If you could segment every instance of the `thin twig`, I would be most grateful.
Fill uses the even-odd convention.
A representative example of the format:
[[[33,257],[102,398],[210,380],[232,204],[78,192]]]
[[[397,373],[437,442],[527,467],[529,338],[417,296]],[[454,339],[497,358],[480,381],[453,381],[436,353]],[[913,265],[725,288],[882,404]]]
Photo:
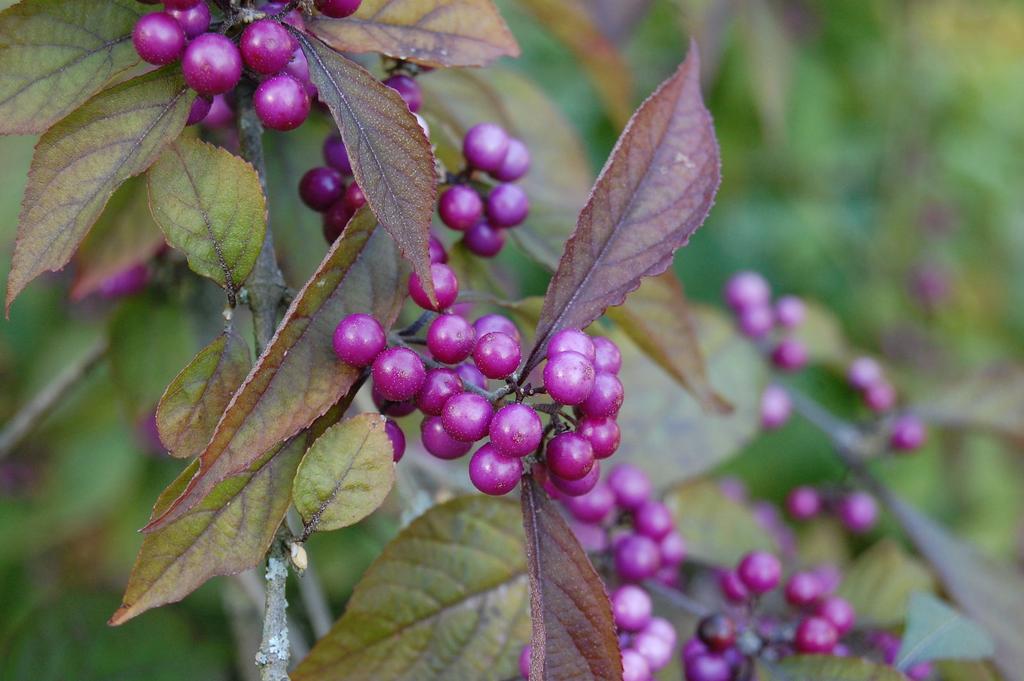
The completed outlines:
[[[287,672],[290,654],[289,630],[287,612],[286,588],[288,573],[288,556],[283,541],[275,539],[268,556],[265,576],[266,592],[262,641],[255,657],[257,665],[261,667],[261,681],[289,681]]]

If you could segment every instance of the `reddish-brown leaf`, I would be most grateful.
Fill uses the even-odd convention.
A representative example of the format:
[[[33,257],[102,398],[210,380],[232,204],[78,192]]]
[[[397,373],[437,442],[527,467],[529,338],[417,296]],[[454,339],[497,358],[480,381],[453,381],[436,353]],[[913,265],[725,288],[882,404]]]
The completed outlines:
[[[434,300],[428,246],[438,184],[433,153],[424,131],[397,92],[381,83],[367,70],[339,54],[320,40],[295,32],[309,63],[310,77],[337,124],[351,160],[355,179],[380,223],[392,236],[424,284],[430,298]]]
[[[520,52],[518,44],[491,0],[363,0],[358,12],[342,21],[321,18],[308,22],[310,30],[330,45],[343,52],[376,52],[430,67],[452,67],[483,66],[503,56],[518,57]]]
[[[530,475],[523,479],[521,498],[530,584],[531,617],[533,624],[529,681],[622,681],[621,656],[610,604],[603,582],[555,505]]]
[[[274,337],[239,390],[234,395],[206,448],[200,456],[200,469],[180,497],[146,527],[147,531],[159,528],[181,516],[225,477],[246,469],[266,451],[305,428],[350,391],[360,377],[360,370],[342,363],[334,354],[331,339],[335,326],[346,315],[357,312],[370,312],[387,328],[394,322],[405,296],[407,271],[399,258],[392,240],[378,226],[368,210],[359,212],[332,247],[314,275],[295,298]]]
[[[720,180],[719,153],[711,118],[702,101],[699,86],[699,59],[695,45],[691,45],[690,55],[679,68],[634,114],[607,162],[580,217],[548,289],[534,347],[521,374],[526,375],[539,363],[551,335],[564,327],[584,328],[599,317],[608,307],[622,304],[628,294],[637,288],[643,278],[657,275],[669,268],[674,253],[703,222],[711,206]]]

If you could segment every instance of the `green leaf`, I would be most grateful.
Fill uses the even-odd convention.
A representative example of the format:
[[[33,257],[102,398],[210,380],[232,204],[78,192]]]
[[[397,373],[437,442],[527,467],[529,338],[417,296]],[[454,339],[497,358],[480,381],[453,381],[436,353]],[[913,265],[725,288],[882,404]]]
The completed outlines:
[[[262,457],[251,466],[222,480],[197,504],[179,518],[145,537],[127,585],[122,604],[109,620],[110,625],[119,625],[152,608],[181,600],[213,576],[235,574],[261,563],[290,504],[291,482],[306,444],[306,437],[300,436]],[[154,515],[158,515],[171,504],[186,487],[198,468],[198,462],[193,462],[161,495],[154,508]]]
[[[792,335],[803,343],[807,350],[810,362],[829,366],[839,371],[845,371],[847,363],[852,359],[852,353],[842,329],[840,320],[830,309],[813,301],[805,301],[806,313],[803,323],[792,331]]]
[[[24,134],[41,133],[104,87],[113,78],[140,62],[131,40],[133,26],[146,8],[134,0],[24,0],[0,14],[0,134]]]
[[[905,629],[895,665],[899,670],[907,670],[919,663],[941,659],[984,659],[992,656],[994,648],[991,638],[976,624],[932,595],[919,592],[912,596]]]
[[[266,232],[266,204],[257,173],[250,164],[226,150],[184,135],[168,147],[147,174],[150,204],[154,218],[170,244],[185,254],[192,269],[199,274],[211,278],[232,293],[238,290],[250,272],[259,254]]]
[[[174,379],[163,394],[156,411],[156,421],[160,438],[172,456],[180,458],[190,458],[199,454],[209,441],[220,418],[233,395],[242,384],[252,365],[248,346],[233,329],[228,329],[198,353],[195,357]]]
[[[333,245],[316,272],[294,299],[275,335],[241,388],[237,391],[200,458],[202,468],[183,495],[168,510],[168,517],[157,518],[146,528],[147,532],[175,519],[202,498],[226,476],[249,465],[274,446],[306,428],[355,386],[362,371],[341,362],[333,351],[331,337],[338,322],[348,314],[359,312],[372,314],[388,329],[394,321],[406,296],[407,271],[399,257],[393,241],[378,227],[370,211],[360,211]]]
[[[356,587],[343,616],[291,674],[292,681],[318,681],[336,678],[354,681],[502,681],[516,676],[517,658],[530,633],[525,552],[515,504],[509,500],[470,495],[436,506],[414,521],[387,546]]]
[[[424,131],[396,91],[384,85],[363,67],[347,59],[319,40],[294,31],[309,62],[310,77],[337,124],[351,161],[354,177],[379,222],[395,240],[401,253],[411,264],[423,283],[430,298],[434,299],[428,247],[430,231],[437,197],[437,180],[434,157]]]
[[[907,614],[907,606],[911,593],[934,590],[934,580],[926,568],[916,559],[911,556],[896,542],[890,539],[883,539],[859,556],[847,569],[837,594],[850,602],[856,610],[858,623],[864,626],[887,627],[902,624]]]
[[[791,656],[780,663],[758,662],[757,667],[759,681],[906,681],[906,677],[888,665],[876,664],[860,658],[810,655]]]
[[[6,304],[8,313],[12,302],[30,281],[47,270],[54,271],[64,267],[101,213],[113,193],[122,182],[146,170],[163,148],[179,134],[185,122],[195,94],[185,86],[179,67],[171,66],[133,79],[100,93],[51,128],[40,138],[34,155],[20,215],[18,233],[9,277]]]
[[[309,30],[339,51],[356,53],[373,52],[431,67],[452,67],[483,66],[502,56],[518,57],[520,53],[517,43],[491,0],[363,0],[357,12],[343,21],[321,18],[307,22]]]
[[[623,672],[619,645],[608,596],[603,582],[555,505],[531,475],[523,478],[521,501],[530,579],[532,634],[529,681],[621,681]]]
[[[751,509],[725,495],[717,483],[711,480],[700,480],[670,489],[663,500],[671,510],[676,523],[676,528],[685,539],[688,558],[709,564],[728,566],[736,564],[743,555],[752,550],[780,551],[773,539],[757,521]]]
[[[392,445],[385,431],[386,419],[379,414],[363,414],[351,418],[326,430],[313,444],[304,457],[293,482],[293,495],[295,507],[304,521],[306,536],[315,531],[327,531],[350,526],[368,516],[382,504],[393,486],[395,477]]]
[[[965,430],[977,430],[986,431],[1024,443],[1024,384],[1024,366],[1004,363],[995,365],[950,383],[929,387],[928,391],[915,405],[915,412],[928,421],[942,427]]]

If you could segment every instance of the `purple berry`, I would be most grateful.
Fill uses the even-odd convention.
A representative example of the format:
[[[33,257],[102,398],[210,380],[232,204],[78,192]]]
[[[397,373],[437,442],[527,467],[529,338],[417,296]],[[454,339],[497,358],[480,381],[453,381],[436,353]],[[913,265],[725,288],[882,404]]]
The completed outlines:
[[[634,528],[637,533],[651,538],[656,541],[663,539],[674,527],[674,521],[671,512],[665,504],[652,500],[648,500],[635,509],[633,513]]]
[[[579,435],[567,432],[558,435],[551,439],[547,446],[546,459],[549,470],[556,476],[564,480],[571,481],[579,480],[587,475],[593,467],[595,461],[592,448],[588,441]]]
[[[335,352],[340,359],[349,365],[360,368],[370,365],[386,347],[387,341],[385,330],[377,320],[370,315],[358,313],[347,316],[336,327],[333,337],[333,344]]]
[[[595,488],[600,478],[600,466],[596,461],[589,473],[577,480],[568,480],[551,474],[549,477],[551,483],[557,491],[570,497],[576,497],[588,494]]]
[[[762,426],[766,429],[771,430],[779,428],[789,420],[792,412],[792,402],[788,392],[779,385],[768,385],[762,394],[760,409]]]
[[[818,604],[815,611],[817,615],[829,621],[835,628],[840,637],[845,634],[853,628],[856,618],[856,614],[852,605],[843,598],[833,596],[824,599]]]
[[[421,440],[427,452],[436,457],[445,460],[453,460],[465,455],[472,447],[471,443],[458,441],[448,435],[444,429],[441,417],[432,416],[423,420],[421,424]]]
[[[406,348],[398,347],[383,351],[373,362],[372,373],[374,384],[385,398],[392,401],[400,402],[412,399],[420,389],[425,379],[425,369],[422,361],[416,353]]]
[[[528,644],[523,647],[519,657],[519,669],[521,676],[525,679],[529,679],[530,668],[531,646]]]
[[[413,301],[422,308],[427,310],[440,311],[448,308],[455,303],[459,292],[459,282],[453,270],[447,264],[435,263],[430,266],[435,295],[438,301],[436,305],[431,303],[418,275],[413,273],[410,278],[408,288]]]
[[[393,450],[393,459],[397,464],[402,458],[406,448],[406,441],[404,433],[398,424],[391,419],[386,419],[385,432],[391,443]]]
[[[163,0],[165,7],[169,9],[183,10],[190,9],[203,0]]]
[[[614,560],[616,571],[621,579],[628,581],[642,581],[653,577],[661,566],[661,559],[658,544],[648,537],[636,534],[631,534],[624,537],[614,545]]]
[[[501,167],[509,150],[510,138],[503,128],[494,123],[484,122],[471,127],[467,132],[463,142],[463,154],[467,161],[472,167],[489,172],[497,172]]]
[[[496,256],[504,247],[506,238],[504,231],[493,227],[485,221],[481,221],[467,230],[462,240],[468,250],[479,257],[488,258]]]
[[[491,332],[478,339],[473,352],[473,359],[477,367],[486,377],[494,379],[502,379],[508,377],[518,368],[521,357],[521,348],[514,338],[500,332]]]
[[[844,497],[838,504],[837,512],[840,520],[847,529],[856,534],[865,533],[874,527],[878,519],[878,510],[877,503],[871,495],[862,491],[855,491]]]
[[[465,385],[471,385],[483,390],[487,388],[487,380],[479,370],[474,366],[470,364],[461,364],[455,368],[456,372],[463,381]]]
[[[721,653],[732,647],[736,640],[736,624],[730,617],[720,613],[715,613],[702,618],[699,622],[697,628],[697,635],[710,651]]]
[[[323,153],[324,159],[328,166],[333,167],[344,175],[352,175],[352,169],[345,145],[341,137],[336,135],[332,135],[325,139],[323,147]]]
[[[621,630],[629,632],[640,631],[650,623],[652,615],[653,605],[650,597],[647,592],[638,586],[628,584],[619,587],[612,593],[610,598],[615,624]]]
[[[794,641],[794,646],[798,652],[809,654],[826,654],[832,651],[838,640],[838,634],[832,623],[822,617],[808,617],[800,622],[796,630]]]
[[[742,504],[747,504],[749,500],[748,490],[745,483],[740,479],[733,477],[723,477],[718,482],[718,486],[723,495],[736,502]]]
[[[891,427],[889,442],[890,447],[897,452],[911,452],[923,446],[927,438],[927,433],[924,425],[920,419],[910,414],[905,414],[894,420]]]
[[[624,389],[621,382],[615,375],[598,373],[595,377],[594,387],[587,398],[579,407],[585,416],[597,418],[606,417],[613,417],[618,414],[624,399]]]
[[[347,187],[342,200],[349,211],[353,214],[366,204],[366,198],[361,188],[357,183],[353,182]]]
[[[479,222],[483,215],[484,204],[476,190],[469,185],[452,185],[441,194],[438,205],[439,216],[444,224],[454,230],[463,231],[468,230]]]
[[[235,112],[225,96],[221,95],[217,95],[212,98],[211,106],[209,112],[203,121],[204,126],[211,128],[225,127],[234,122],[235,118]]]
[[[718,580],[719,589],[726,600],[732,603],[745,603],[749,598],[750,594],[746,586],[735,570],[725,570],[719,573]]]
[[[620,429],[615,419],[610,417],[602,418],[592,418],[586,417],[577,422],[576,432],[590,442],[593,449],[595,458],[599,460],[608,458],[618,449],[621,437]]]
[[[245,64],[255,72],[265,75],[276,74],[285,68],[297,46],[295,40],[281,24],[268,19],[263,19],[248,25],[241,35],[239,47]]]
[[[794,338],[785,338],[779,342],[773,351],[771,357],[773,362],[776,367],[784,371],[795,371],[804,367],[808,360],[808,354],[806,348],[802,342]]]
[[[591,338],[595,351],[594,365],[597,372],[601,373],[618,374],[621,368],[622,360],[621,353],[616,343],[605,337],[599,336]]]
[[[493,416],[493,408],[487,399],[474,393],[464,392],[449,399],[443,408],[441,417],[446,432],[455,439],[466,442],[475,442],[486,436]]]
[[[649,499],[652,492],[652,484],[648,476],[640,469],[630,464],[621,464],[613,468],[608,478],[608,482],[616,498],[617,504],[625,510],[634,510],[638,508]]]
[[[606,482],[599,482],[588,494],[577,497],[570,497],[563,500],[568,511],[576,519],[585,523],[601,523],[606,519],[613,508],[615,503],[614,495]]]
[[[378,410],[382,414],[398,418],[409,415],[416,410],[415,404],[412,400],[398,401],[393,401],[384,396],[380,391],[378,386],[374,384],[371,390],[372,399]]]
[[[318,10],[326,16],[332,18],[343,18],[353,15],[359,8],[362,0],[315,0],[314,4]]]
[[[441,241],[434,236],[432,234],[429,239],[429,255],[431,263],[446,263],[448,259],[447,253]]]
[[[233,89],[241,78],[243,65],[239,50],[229,38],[217,33],[205,33],[195,38],[186,48],[182,60],[183,74],[188,85],[202,95],[211,96],[225,93]]]
[[[510,138],[508,149],[503,162],[499,168],[491,173],[494,178],[502,182],[513,182],[522,178],[529,171],[531,160],[528,148],[520,139]]]
[[[865,389],[863,396],[866,404],[873,412],[880,413],[890,410],[896,404],[896,391],[892,386],[883,380],[881,380]]]
[[[297,80],[290,75],[282,74],[267,79],[258,86],[254,95],[254,103],[257,115],[267,128],[280,131],[288,131],[299,127],[308,117],[311,107],[311,98],[305,87]]]
[[[741,333],[749,338],[756,339],[763,338],[773,330],[775,320],[773,311],[769,305],[755,305],[738,310],[738,325]]]
[[[212,100],[198,95],[191,106],[189,115],[185,125],[189,126],[197,124],[201,122],[206,118],[210,111],[212,104]]]
[[[812,572],[796,572],[787,580],[784,591],[784,595],[787,602],[796,607],[806,607],[818,600],[823,594],[823,586],[817,575]]]
[[[384,84],[393,89],[402,97],[411,112],[415,113],[419,111],[422,105],[422,90],[414,78],[400,74],[392,76],[383,82]]]
[[[681,534],[673,530],[665,535],[659,542],[659,549],[661,556],[661,565],[675,568],[682,564],[685,559],[687,553],[685,541]]]
[[[523,457],[535,451],[540,444],[543,432],[543,425],[539,415],[532,407],[519,403],[505,405],[499,409],[491,421],[489,428],[490,442],[500,451],[507,456],[518,457]]]
[[[627,648],[621,651],[621,657],[623,668],[622,681],[651,681],[651,667],[648,661],[641,653],[636,650]]]
[[[710,654],[697,654],[684,659],[684,670],[686,681],[729,681],[733,678],[732,669],[729,663],[722,655]]]
[[[763,594],[769,592],[778,585],[781,575],[781,565],[777,557],[770,553],[762,551],[753,551],[744,556],[737,567],[736,573],[750,592],[756,594]]]
[[[820,493],[814,488],[809,486],[799,486],[790,491],[786,499],[786,508],[791,517],[797,520],[807,520],[816,516],[821,512],[823,504]]]
[[[727,304],[732,308],[737,311],[758,305],[764,306],[770,304],[771,292],[770,287],[764,277],[758,273],[750,271],[745,271],[734,275],[726,284],[724,295]]]
[[[823,595],[831,595],[838,587],[842,579],[842,572],[837,565],[827,563],[816,566],[813,571],[818,578],[822,585]]]
[[[681,652],[681,656],[684,662],[694,657],[701,655],[709,654],[710,652],[707,647],[698,637],[694,636],[685,642]]]
[[[329,244],[334,242],[341,234],[351,218],[352,214],[343,200],[339,200],[334,203],[325,211],[323,219],[323,233],[326,240]]]
[[[670,649],[674,649],[677,642],[677,633],[675,627],[667,620],[661,617],[653,617],[646,627],[640,633],[658,638],[667,643]]]
[[[453,369],[438,368],[428,371],[423,385],[416,398],[416,406],[425,414],[437,416],[441,414],[445,403],[453,396],[463,392],[463,381]]]
[[[529,214],[529,200],[524,190],[516,184],[502,184],[493,188],[488,195],[486,203],[486,213],[489,221],[493,226],[503,228],[510,228],[521,224]]]
[[[158,65],[170,64],[181,57],[186,45],[186,38],[184,30],[174,17],[165,12],[155,12],[140,17],[134,26],[132,38],[136,51],[143,60],[151,64]]]
[[[874,359],[870,357],[864,356],[855,359],[850,363],[846,374],[848,383],[855,389],[863,391],[884,380],[884,375],[881,365]]]
[[[192,39],[206,32],[210,26],[211,18],[210,10],[205,2],[199,2],[192,7],[185,9],[165,9],[166,13],[174,17],[181,27],[187,39]]]
[[[800,326],[803,322],[806,316],[806,306],[802,299],[796,296],[790,295],[779,297],[775,304],[775,317],[777,321],[782,327],[790,329]]]
[[[305,24],[303,20],[301,12],[297,9],[293,9],[286,14],[283,19],[284,23],[288,24],[301,31],[305,31]],[[282,1],[276,1],[263,4],[260,9],[267,14],[272,16],[279,14],[284,11],[287,3]]]
[[[552,336],[546,350],[546,356],[550,358],[562,352],[575,352],[582,355],[592,362],[596,362],[596,346],[594,340],[589,335],[578,329],[567,328],[559,331]]]
[[[594,387],[596,376],[593,365],[586,357],[576,352],[569,351],[556,354],[548,358],[543,372],[544,386],[552,399],[559,403],[567,405],[578,405],[585,401],[590,394]]]
[[[474,327],[464,318],[453,314],[439,315],[431,324],[427,333],[427,347],[431,355],[438,361],[450,364],[456,364],[466,359],[472,353],[476,338]],[[463,381],[468,380],[463,375]]]
[[[520,458],[507,456],[489,443],[479,448],[472,456],[469,466],[469,476],[475,487],[482,492],[489,495],[498,496],[506,494],[515,488],[522,474],[522,466]]]
[[[521,343],[521,337],[519,331],[513,322],[506,317],[498,314],[488,314],[477,319],[473,324],[477,337],[482,337],[488,333],[497,332],[503,333],[513,338],[517,343]]]
[[[341,198],[345,189],[344,181],[340,172],[330,167],[317,167],[311,169],[304,174],[300,181],[299,188],[300,197],[310,208],[319,212],[324,212]]]
[[[97,292],[103,299],[117,299],[138,293],[144,289],[149,280],[149,269],[144,263],[140,263],[122,270],[104,279],[98,287]]]

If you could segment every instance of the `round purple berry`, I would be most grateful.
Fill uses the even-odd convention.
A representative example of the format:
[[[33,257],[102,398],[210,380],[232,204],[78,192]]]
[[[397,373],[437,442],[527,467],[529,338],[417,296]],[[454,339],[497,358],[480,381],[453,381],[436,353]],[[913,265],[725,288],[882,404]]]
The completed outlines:
[[[621,382],[615,375],[598,373],[595,377],[594,387],[587,398],[579,407],[585,416],[597,418],[606,417],[613,417],[618,414],[624,399],[624,389]]]
[[[773,310],[767,305],[754,305],[739,310],[737,314],[738,324],[740,332],[749,338],[756,339],[762,338],[772,331],[775,322]]]
[[[659,542],[659,549],[661,556],[661,561],[663,566],[675,568],[682,564],[687,554],[686,545],[682,535],[673,530],[667,533]]]
[[[737,311],[757,305],[770,305],[771,293],[770,287],[763,276],[758,273],[750,271],[736,273],[726,284],[724,295],[727,304]]]
[[[165,65],[175,61],[181,57],[186,45],[186,38],[184,30],[175,18],[166,12],[155,12],[140,17],[134,27],[132,37],[133,43],[138,54],[144,61],[156,65]]]
[[[399,74],[390,77],[384,81],[384,84],[393,89],[402,97],[411,112],[415,113],[419,111],[422,105],[422,91],[416,80],[411,77],[406,75]]]
[[[211,128],[225,127],[234,122],[235,118],[235,112],[225,96],[221,95],[217,95],[212,98],[211,104],[209,112],[203,121],[204,126]]]
[[[779,385],[768,385],[762,394],[760,407],[761,423],[765,429],[772,430],[779,428],[789,420],[792,412],[792,402],[788,392]]]
[[[608,482],[615,496],[618,505],[627,510],[633,510],[638,508],[650,498],[652,491],[652,484],[649,477],[640,469],[630,464],[621,464],[613,468],[608,478]]]
[[[169,9],[183,10],[190,9],[203,0],[163,0],[165,7]]]
[[[344,18],[352,15],[358,10],[361,4],[362,0],[315,0],[314,4],[319,11],[326,16],[332,18]]]
[[[322,228],[325,239],[329,244],[334,242],[341,234],[351,218],[352,214],[343,200],[339,200],[334,203],[324,212]]]
[[[206,32],[210,26],[211,16],[209,9],[205,2],[199,2],[192,7],[185,9],[165,9],[166,13],[174,17],[181,27],[187,39],[192,39]]]
[[[311,107],[311,98],[305,87],[297,80],[290,75],[282,74],[267,79],[258,86],[254,95],[254,103],[257,115],[267,128],[280,131],[288,131],[299,127],[308,117]]]
[[[781,340],[772,352],[771,358],[775,366],[784,371],[795,371],[804,367],[808,360],[808,354],[806,348],[802,342],[794,338],[786,338]]]
[[[515,403],[502,406],[494,416],[489,427],[490,442],[504,454],[513,457],[523,457],[535,451],[540,444],[543,432],[543,425],[539,415],[532,407],[521,403]]]
[[[610,598],[615,624],[621,630],[629,632],[640,631],[650,623],[652,615],[653,605],[650,597],[644,589],[634,585],[628,584],[619,587],[612,593]]]
[[[466,359],[472,353],[476,338],[476,333],[472,325],[461,316],[452,314],[439,315],[431,324],[427,333],[427,348],[431,355],[438,361],[450,364],[456,364]]]
[[[483,215],[484,204],[476,190],[469,185],[452,185],[441,194],[438,205],[439,216],[444,224],[454,230],[463,231],[468,230],[479,222]]]
[[[754,551],[745,555],[737,566],[736,573],[750,592],[756,594],[764,594],[775,588],[779,583],[781,575],[781,565],[777,557],[770,553],[762,551]]]
[[[932,675],[933,669],[932,662],[926,661],[917,664],[907,669],[905,673],[908,678],[912,681],[923,681]],[[836,654],[836,650],[842,646],[838,644],[833,651],[833,654]]]
[[[526,175],[529,170],[531,161],[529,151],[525,143],[516,138],[510,138],[507,152],[503,161],[499,168],[491,173],[494,178],[502,182],[514,182]]]
[[[440,459],[447,460],[456,459],[466,454],[471,448],[471,443],[458,441],[448,435],[444,429],[441,417],[431,416],[421,421],[421,440],[428,453]]]
[[[529,679],[530,668],[531,646],[528,644],[523,647],[519,657],[519,669],[521,676],[525,679]]]
[[[630,534],[621,538],[614,546],[614,562],[616,570],[620,578],[626,581],[642,581],[654,576],[661,566],[661,558],[658,544],[648,537],[636,534]]]
[[[543,372],[544,386],[552,399],[559,403],[567,405],[577,405],[583,403],[590,394],[594,387],[596,376],[593,365],[586,357],[576,352],[568,351],[549,356]]]
[[[665,504],[652,500],[647,500],[633,511],[634,528],[637,533],[651,538],[656,541],[660,541],[674,529],[674,521],[671,512]]]
[[[374,318],[368,314],[357,313],[345,317],[337,326],[333,335],[333,347],[338,357],[347,364],[357,367],[369,366],[386,347],[387,343],[386,334],[381,324]]]
[[[674,645],[665,639],[650,633],[646,629],[635,636],[632,643],[634,648],[647,662],[651,671],[659,671],[668,665],[672,658]],[[642,677],[645,681],[649,681],[653,677],[649,676]]]
[[[863,356],[853,360],[848,367],[846,376],[848,382],[853,388],[863,391],[884,380],[884,374],[881,366],[874,358]]]
[[[746,586],[739,576],[737,572],[733,570],[722,570],[718,576],[718,586],[724,598],[731,603],[745,603],[749,598],[750,594]]]
[[[429,245],[428,245],[430,261],[432,263],[446,263],[448,259],[448,256],[443,244],[436,236],[431,235],[429,239]]]
[[[428,370],[425,380],[416,398],[416,406],[425,414],[437,416],[441,414],[445,403],[453,396],[463,392],[463,381],[454,370],[442,368]]]
[[[529,200],[524,190],[516,184],[502,184],[495,187],[489,192],[486,203],[486,213],[489,221],[494,227],[508,228],[514,227],[522,223],[529,214]]]
[[[342,199],[349,211],[353,214],[361,208],[366,205],[366,197],[358,183],[352,182],[348,186]]]
[[[305,24],[303,20],[301,12],[297,9],[293,9],[286,14],[283,19],[284,23],[288,24],[301,31],[305,31]],[[275,15],[279,14],[285,10],[287,3],[282,1],[276,1],[263,4],[260,9],[268,15]]]
[[[306,172],[300,180],[299,189],[300,196],[306,205],[319,212],[324,212],[341,198],[345,189],[344,181],[340,172],[333,168],[324,166],[313,168]]]
[[[802,299],[796,296],[790,295],[779,297],[775,304],[775,317],[777,321],[782,327],[792,329],[802,324],[806,316],[806,306]]]
[[[373,363],[372,374],[374,383],[382,396],[389,400],[399,402],[412,399],[420,389],[425,379],[426,372],[422,361],[417,354],[407,348],[397,347],[386,350],[376,357]]]
[[[325,139],[323,146],[323,157],[328,166],[333,167],[344,175],[352,175],[352,169],[345,145],[341,137],[337,135],[332,135]]]
[[[487,399],[474,393],[464,392],[449,399],[443,408],[441,417],[446,432],[455,439],[466,442],[475,442],[486,436],[493,416],[493,408]]]
[[[596,342],[589,335],[578,329],[567,328],[559,331],[552,336],[546,350],[546,356],[550,358],[562,352],[576,352],[582,355],[592,362],[596,363]]]
[[[601,418],[593,418],[585,417],[577,422],[576,432],[590,442],[593,449],[595,458],[599,460],[608,458],[619,448],[621,433],[618,425],[614,418],[609,417]]]
[[[832,651],[838,640],[838,634],[832,623],[821,617],[808,617],[800,622],[796,630],[794,641],[794,646],[798,652],[809,654],[826,654]]]
[[[832,596],[823,599],[818,604],[815,611],[817,615],[829,621],[835,628],[839,636],[844,635],[853,628],[856,618],[855,610],[851,604],[844,599],[836,596]]]
[[[787,602],[796,607],[805,607],[811,605],[821,597],[824,591],[822,582],[815,573],[806,571],[793,573],[785,584],[784,595]]]
[[[415,404],[412,400],[398,401],[393,401],[384,396],[380,391],[377,385],[373,384],[371,391],[372,399],[379,412],[382,414],[398,418],[409,415],[416,410]]]
[[[255,72],[265,75],[271,75],[280,72],[290,61],[297,46],[295,40],[281,24],[268,19],[263,19],[248,25],[242,33],[239,47],[245,64]]]
[[[138,293],[144,289],[149,280],[149,269],[143,262],[124,269],[104,279],[98,287],[97,292],[103,299],[117,299]]]
[[[684,658],[684,670],[686,681],[731,681],[733,677],[732,669],[728,661],[721,655],[706,653],[708,654],[697,654]]]
[[[604,521],[612,510],[615,503],[614,495],[607,483],[602,481],[597,484],[588,494],[577,497],[565,498],[564,503],[570,514],[576,519],[585,523],[600,523]]]
[[[621,368],[622,360],[622,356],[617,344],[605,337],[598,336],[591,338],[595,351],[594,365],[597,372],[602,373],[617,374]]]
[[[385,425],[385,432],[388,437],[393,449],[393,459],[396,463],[400,461],[405,453],[406,445],[406,441],[404,433],[398,424],[391,419],[387,419]]]
[[[808,520],[818,515],[822,511],[823,502],[820,494],[815,488],[808,486],[798,486],[790,491],[786,499],[786,508],[791,517],[797,520]]]
[[[497,172],[501,167],[509,150],[510,138],[502,127],[494,123],[486,122],[475,125],[468,130],[463,142],[463,154],[469,164],[473,167],[489,172]]]
[[[595,461],[590,443],[584,438],[576,434],[566,432],[558,435],[551,439],[547,446],[546,459],[549,470],[557,477],[567,481],[573,481],[582,479],[592,470]]]
[[[408,288],[410,295],[416,304],[427,310],[440,311],[448,308],[455,303],[459,292],[459,282],[453,270],[447,264],[435,263],[430,266],[434,290],[437,300],[437,305],[431,303],[423,286],[420,277],[414,272],[410,277]]]
[[[486,494],[496,496],[504,495],[513,490],[517,485],[522,474],[522,466],[520,458],[504,455],[495,447],[488,443],[479,448],[472,456],[469,466],[469,475],[472,482],[477,489]]]
[[[465,385],[471,385],[483,390],[487,388],[487,380],[479,370],[471,364],[461,364],[455,368],[456,372],[463,381]]]
[[[890,410],[896,404],[896,391],[890,384],[883,380],[882,379],[865,389],[863,395],[865,403],[874,413],[881,413]]]
[[[190,108],[190,112],[185,125],[191,126],[202,122],[209,114],[212,104],[212,100],[201,96],[197,96]]]
[[[521,357],[521,348],[514,338],[501,332],[491,332],[478,339],[473,352],[473,359],[477,367],[486,377],[494,379],[502,379],[509,376],[518,368]]]
[[[599,463],[595,462],[589,473],[583,477],[576,480],[570,480],[559,477],[553,474],[549,476],[552,485],[560,492],[565,495],[572,497],[577,497],[590,493],[598,483],[600,478],[600,468]]]
[[[927,437],[925,426],[919,418],[910,414],[905,414],[894,420],[892,424],[889,439],[889,444],[892,449],[898,452],[911,452],[923,446]]]
[[[205,33],[195,38],[186,48],[182,60],[182,66],[184,77],[188,85],[202,95],[211,96],[225,93],[233,89],[241,78],[243,66],[239,50],[229,38],[218,33]]]
[[[702,618],[699,622],[697,628],[697,634],[701,641],[713,652],[723,652],[733,646],[736,640],[736,624],[730,617],[721,613],[715,613]]]
[[[627,648],[621,651],[621,657],[623,668],[622,681],[651,681],[651,667],[648,661],[641,653],[636,650]]]
[[[513,322],[505,316],[498,314],[489,314],[479,317],[473,324],[477,337],[482,337],[488,333],[497,332],[503,333],[513,338],[517,343],[521,343],[521,337],[519,331]]]
[[[466,231],[462,241],[467,249],[472,253],[480,257],[489,258],[496,256],[504,247],[506,239],[504,231],[493,227],[487,221],[480,221]]]
[[[837,510],[839,519],[848,530],[856,534],[865,533],[874,527],[878,519],[878,507],[874,497],[864,491],[856,491],[847,495],[839,502]]]

